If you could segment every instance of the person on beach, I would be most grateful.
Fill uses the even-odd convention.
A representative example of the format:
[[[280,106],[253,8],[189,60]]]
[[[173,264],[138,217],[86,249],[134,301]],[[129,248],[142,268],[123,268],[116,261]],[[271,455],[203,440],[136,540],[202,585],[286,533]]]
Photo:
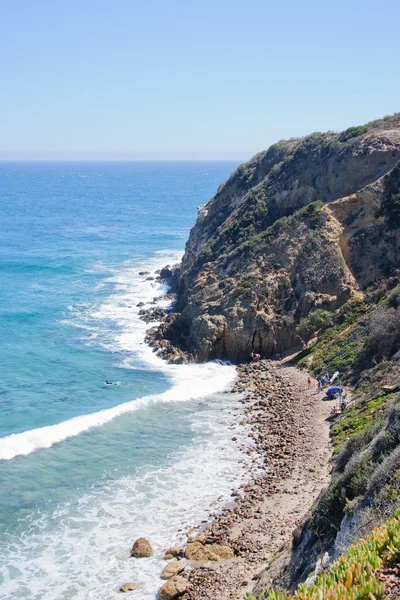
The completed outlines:
[[[312,381],[310,377],[309,376],[307,380],[308,388],[308,389],[310,388]]]
[[[320,392],[321,390],[321,381],[319,377],[317,380],[317,391]]]
[[[321,388],[323,388],[325,384],[325,378],[323,375],[321,378]]]

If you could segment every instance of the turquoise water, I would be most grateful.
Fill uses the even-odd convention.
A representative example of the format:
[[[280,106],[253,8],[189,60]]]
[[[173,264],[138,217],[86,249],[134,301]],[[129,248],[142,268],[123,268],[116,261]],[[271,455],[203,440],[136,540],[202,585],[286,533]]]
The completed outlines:
[[[231,441],[232,431],[228,429],[232,399],[220,392],[234,379],[234,369],[214,364],[171,366],[158,359],[143,342],[147,326],[138,317],[138,302],[151,302],[165,291],[160,285],[138,274],[141,269],[153,273],[164,264],[179,261],[198,205],[206,202],[237,165],[229,162],[201,163],[0,163],[0,317],[2,374],[0,384],[0,598],[105,599],[118,597],[118,586],[133,579],[141,584],[141,600],[155,598],[163,548],[182,539],[184,527],[204,518],[213,502],[222,502],[243,476],[237,465],[242,456]],[[140,568],[128,557],[130,544],[141,534],[151,538],[156,556],[140,563]]]

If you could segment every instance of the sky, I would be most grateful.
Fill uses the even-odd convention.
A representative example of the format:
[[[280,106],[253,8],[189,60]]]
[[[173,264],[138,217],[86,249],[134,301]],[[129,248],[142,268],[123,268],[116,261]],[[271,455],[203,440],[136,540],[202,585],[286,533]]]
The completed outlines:
[[[188,0],[0,0],[0,158],[213,158],[248,158],[280,139],[301,136],[314,131],[340,130],[400,111],[399,43],[400,0],[338,0],[327,2],[319,0],[203,0],[195,2]]]

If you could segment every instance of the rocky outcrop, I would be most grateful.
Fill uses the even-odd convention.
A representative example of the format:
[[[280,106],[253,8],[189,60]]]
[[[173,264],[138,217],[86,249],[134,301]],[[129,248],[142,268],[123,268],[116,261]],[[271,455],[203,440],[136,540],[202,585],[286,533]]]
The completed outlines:
[[[153,550],[149,541],[145,538],[138,538],[134,543],[131,552],[131,557],[140,558],[153,556]]]
[[[400,188],[400,115],[338,133],[313,134],[303,139],[280,142],[238,168],[207,205],[200,207],[197,222],[190,234],[179,275],[174,281],[177,297],[174,313],[168,315],[163,325],[150,336],[163,356],[178,362],[190,358],[201,361],[213,358],[227,358],[236,363],[248,358],[252,350],[269,357],[302,347],[310,315],[317,311],[333,312],[353,296],[358,296],[379,278],[389,276],[399,264]]]

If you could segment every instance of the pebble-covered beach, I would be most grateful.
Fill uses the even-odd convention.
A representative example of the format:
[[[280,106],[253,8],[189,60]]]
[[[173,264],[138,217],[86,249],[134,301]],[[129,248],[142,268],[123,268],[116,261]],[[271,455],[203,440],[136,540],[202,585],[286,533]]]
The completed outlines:
[[[307,374],[277,361],[262,360],[238,367],[238,377],[233,388],[226,393],[242,393],[239,401],[244,409],[236,408],[236,419],[248,432],[249,443],[245,450],[251,457],[250,468],[252,475],[250,482],[232,493],[232,504],[220,513],[210,514],[209,522],[197,530],[197,535],[188,536],[188,545],[176,554],[187,557],[195,556],[196,560],[188,560],[184,571],[175,576],[181,596],[186,600],[242,598],[245,593],[251,591],[259,575],[267,566],[273,555],[284,546],[290,544],[293,532],[303,520],[313,502],[329,480],[329,460],[331,453],[329,441],[329,416],[332,403],[322,401],[323,393],[318,392],[314,380],[309,387]],[[174,577],[165,584],[160,594],[161,599],[174,598]]]

